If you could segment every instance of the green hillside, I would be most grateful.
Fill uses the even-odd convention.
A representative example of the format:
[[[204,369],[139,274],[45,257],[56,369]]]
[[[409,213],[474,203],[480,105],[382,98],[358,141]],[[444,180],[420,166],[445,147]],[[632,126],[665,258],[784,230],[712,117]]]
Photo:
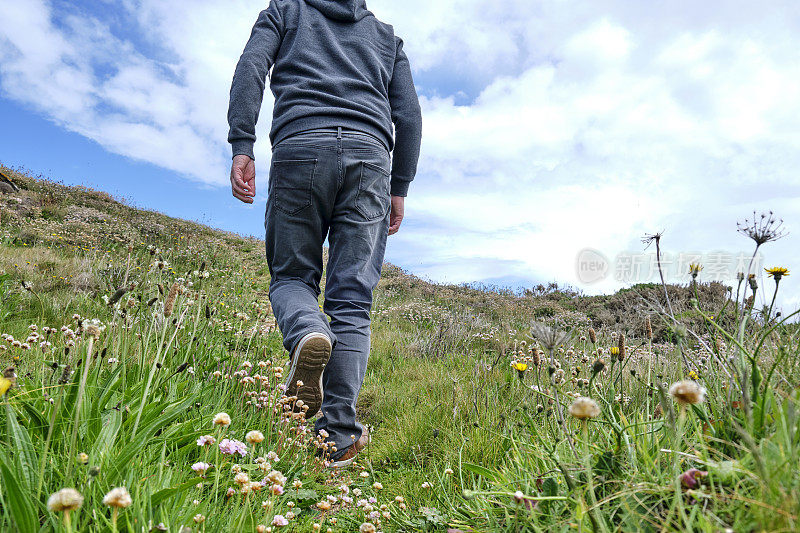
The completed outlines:
[[[326,468],[310,423],[292,414],[279,390],[287,360],[269,307],[269,279],[261,241],[129,206],[100,191],[63,185],[0,166],[10,183],[0,183],[0,366],[7,369],[0,382],[0,530],[41,531],[429,531],[796,531],[800,509],[798,398],[798,330],[761,311],[737,311],[736,292],[714,282],[668,287],[669,305],[661,285],[641,285],[609,296],[587,296],[553,285],[535,287],[523,293],[430,283],[387,263],[375,295],[372,355],[359,403],[361,420],[372,427],[372,443],[353,467],[337,473]],[[224,439],[241,441],[246,455],[225,453]]]

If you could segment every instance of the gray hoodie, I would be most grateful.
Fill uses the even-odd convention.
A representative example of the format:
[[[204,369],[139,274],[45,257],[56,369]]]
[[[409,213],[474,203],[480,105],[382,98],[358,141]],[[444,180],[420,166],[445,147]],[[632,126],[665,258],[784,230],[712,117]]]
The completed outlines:
[[[270,136],[273,145],[295,133],[316,128],[344,127],[369,133],[381,139],[393,154],[391,186],[391,195],[404,196],[416,173],[421,141],[421,112],[408,60],[401,39],[395,36],[392,26],[381,22],[367,9],[364,0],[272,0],[268,8],[261,12],[237,66],[232,83],[228,116],[230,127],[228,139],[235,155],[244,154],[254,159],[255,126],[261,106],[267,75],[271,67],[270,86],[275,98]]]

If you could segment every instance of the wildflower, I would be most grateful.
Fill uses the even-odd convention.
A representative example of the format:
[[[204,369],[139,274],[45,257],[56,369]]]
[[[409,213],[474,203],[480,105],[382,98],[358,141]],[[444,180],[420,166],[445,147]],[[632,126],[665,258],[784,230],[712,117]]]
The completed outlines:
[[[454,472],[451,468],[447,468],[444,470],[444,474],[448,475],[452,475]]]
[[[525,363],[517,362],[513,362],[511,366],[516,370],[519,372],[523,372],[528,369],[528,365]]]
[[[598,358],[593,364],[592,369],[592,375],[596,375],[603,371],[605,367],[605,362],[602,358]]]
[[[695,382],[690,380],[685,380],[674,383],[670,388],[669,393],[678,403],[683,405],[688,404],[697,404],[703,402],[706,393],[706,389]]]
[[[514,498],[517,504],[523,504],[528,510],[532,510],[536,508],[539,502],[530,498],[525,496],[522,492],[518,490],[514,494]]]
[[[98,338],[103,331],[105,330],[106,326],[99,320],[95,318],[84,322],[82,328],[82,332],[85,337],[90,338],[88,337]]]
[[[213,421],[213,425],[229,426],[231,422],[231,418],[228,414],[224,412],[220,412],[214,416]]]
[[[421,488],[425,489],[429,489],[432,488],[432,484],[431,483],[426,481],[421,484]]]
[[[233,455],[239,453],[243,458],[247,453],[247,449],[245,444],[239,441],[231,439],[224,439],[219,443],[219,448],[222,453],[228,455]]]
[[[359,475],[364,478],[365,478],[369,477],[370,473],[366,471],[362,471]]]
[[[82,452],[78,454],[79,463],[84,464],[84,465],[88,463],[89,459],[89,455],[83,452]]]
[[[128,508],[132,503],[132,499],[128,491],[125,487],[119,487],[111,490],[105,495],[102,501],[104,505],[117,508]]]
[[[81,507],[84,499],[82,495],[76,490],[72,488],[64,488],[53,494],[48,499],[47,507],[52,512],[73,511]]]
[[[14,386],[16,382],[16,376],[14,367],[9,367],[5,369],[0,377],[0,397],[4,396],[8,390]]]
[[[272,451],[271,451],[267,453],[266,458],[274,463],[279,461],[279,457],[276,452]]]
[[[699,484],[699,479],[706,477],[709,473],[706,471],[702,471],[696,468],[692,468],[680,474],[679,478],[683,486],[688,489],[692,489],[696,488]]]
[[[586,397],[579,397],[573,402],[569,408],[569,414],[580,420],[585,420],[599,416],[600,412],[600,408],[594,400]]]
[[[193,519],[196,524],[200,524],[204,522],[205,520],[205,516],[201,514],[196,514],[193,518]]]
[[[285,516],[281,515],[275,515],[272,521],[272,525],[276,526],[277,527],[282,527],[288,525],[289,521],[288,520]]]
[[[379,482],[375,482],[373,485],[373,487],[375,490],[379,490],[383,489],[383,485]]]
[[[776,283],[780,281],[782,277],[789,275],[789,270],[784,267],[774,267],[769,269],[765,269],[769,276],[775,279]]]
[[[242,485],[249,484],[250,480],[248,474],[244,472],[239,472],[241,473],[236,474],[234,480],[237,484]]]
[[[689,266],[689,272],[692,278],[695,279],[698,277],[699,273],[703,270],[703,266],[701,264],[695,263],[691,263]]]
[[[260,443],[264,440],[264,436],[262,432],[255,430],[246,433],[246,441],[251,444],[256,444]]]
[[[209,435],[204,435],[200,437],[199,437],[197,441],[197,445],[200,446],[211,445],[215,444],[216,440],[213,436]]]
[[[367,522],[361,524],[359,528],[359,532],[362,533],[375,533],[377,530],[374,524]]]
[[[281,472],[276,470],[272,470],[266,477],[265,479],[272,483],[277,485],[284,486],[286,482],[286,478]]]
[[[325,511],[330,510],[331,506],[331,505],[330,501],[325,500],[318,502],[316,505],[318,509]]]
[[[201,476],[204,476],[206,472],[210,469],[212,465],[208,463],[202,462],[196,462],[191,467],[192,470]]]

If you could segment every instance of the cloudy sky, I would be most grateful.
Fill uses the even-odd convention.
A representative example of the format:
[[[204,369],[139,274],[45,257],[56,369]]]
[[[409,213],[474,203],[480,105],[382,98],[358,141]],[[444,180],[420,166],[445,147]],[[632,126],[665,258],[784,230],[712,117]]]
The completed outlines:
[[[424,141],[420,172],[409,193],[405,226],[390,242],[387,259],[419,275],[441,281],[494,283],[516,287],[554,280],[593,293],[611,291],[655,275],[640,237],[663,230],[668,274],[674,281],[687,281],[688,261],[698,258],[707,266],[700,278],[731,281],[752,243],[736,232],[736,222],[757,211],[774,210],[791,234],[763,249],[763,266],[783,265],[800,271],[800,4],[794,0],[757,2],[729,0],[646,2],[631,0],[368,0],[368,7],[405,39],[424,111]],[[246,234],[261,234],[265,197],[249,208],[229,197],[226,109],[231,75],[251,27],[266,0],[65,0],[0,1],[0,163],[27,168],[69,183],[83,183],[124,197],[136,204]],[[266,179],[270,149],[267,135],[272,98],[266,95],[256,150],[261,183]],[[785,308],[800,306],[800,285],[792,275],[783,282]]]

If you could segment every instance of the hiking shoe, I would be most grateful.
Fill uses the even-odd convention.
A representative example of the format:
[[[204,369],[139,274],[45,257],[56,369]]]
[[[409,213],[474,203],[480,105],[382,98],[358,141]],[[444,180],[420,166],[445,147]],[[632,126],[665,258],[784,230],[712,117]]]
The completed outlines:
[[[335,461],[330,464],[330,467],[335,469],[349,466],[355,459],[359,452],[363,450],[370,443],[371,439],[368,428],[364,427],[361,437],[348,447],[343,455]]]
[[[286,396],[296,396],[298,400],[302,400],[308,408],[305,412],[306,418],[310,418],[319,412],[322,404],[323,394],[322,375],[331,355],[332,345],[328,336],[323,333],[313,332],[301,338],[294,350],[291,360],[291,364],[286,383]],[[295,406],[295,411],[300,412],[303,410]],[[297,385],[298,381],[302,382],[301,387]]]

